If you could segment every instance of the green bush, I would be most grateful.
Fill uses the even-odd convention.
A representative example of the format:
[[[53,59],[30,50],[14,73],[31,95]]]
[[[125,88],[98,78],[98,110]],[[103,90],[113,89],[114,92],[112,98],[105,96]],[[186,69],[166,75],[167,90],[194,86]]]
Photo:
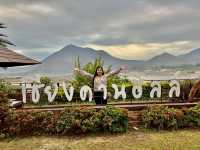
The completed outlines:
[[[0,136],[5,135],[7,131],[8,123],[6,120],[6,119],[9,115],[9,112],[8,107],[2,106],[0,106]]]
[[[11,88],[11,84],[1,79],[0,80],[0,91],[5,92],[9,92]]]
[[[123,109],[119,109],[111,107],[108,107],[104,109],[106,114],[103,119],[103,123],[102,123],[108,130],[109,131],[113,133],[124,132],[126,132],[128,127],[128,115],[127,111]]]
[[[7,93],[5,93],[1,91],[0,92],[0,106],[7,106],[8,104],[8,102]]]
[[[200,126],[200,105],[197,105],[197,106],[189,108],[185,108],[179,109],[170,108],[162,106],[150,107],[147,109],[141,112],[142,118],[142,120],[146,128],[150,128],[161,129],[176,129],[185,127],[194,128],[199,128]]]
[[[186,126],[193,127],[200,127],[200,105],[197,105],[197,106],[189,108],[186,113],[186,122],[187,120]]]
[[[55,133],[55,118],[52,112],[39,112],[35,111],[31,112],[23,111],[19,111],[17,112],[11,112],[9,116],[8,118],[7,116],[7,120],[9,127],[7,130],[10,136],[25,135],[34,135],[47,134],[51,134]]]
[[[62,135],[75,134],[81,134],[95,132],[109,132],[113,133],[126,132],[128,127],[128,120],[127,111],[122,109],[111,107],[106,107],[101,109],[87,108],[82,107],[78,108],[69,108],[64,110],[59,113],[48,112],[44,111],[45,112],[35,111],[11,111],[5,110],[0,107],[0,114],[4,114],[3,119],[0,120],[0,135],[19,136],[43,135],[53,135],[58,134]]]
[[[78,133],[78,134],[82,133],[95,132],[101,131],[115,133],[122,132],[126,132],[128,127],[128,117],[126,111],[124,110],[112,107],[104,107],[106,108],[99,109],[79,108],[71,109],[67,109],[61,113],[61,114],[56,126],[57,132],[61,134]]]
[[[4,106],[8,105],[8,94],[11,90],[11,85],[3,80],[0,80],[0,106]]]
[[[163,106],[156,106],[152,107],[148,107],[146,110],[142,111],[141,116],[142,114],[142,120],[146,128],[154,128],[159,130],[164,129],[178,129],[179,127],[183,127],[185,124],[184,120],[185,118],[184,113],[182,110],[178,109],[170,108]]]
[[[6,82],[2,80],[0,80],[0,139],[5,136],[7,126],[7,122],[6,119],[9,114],[8,103],[7,93],[8,91],[8,87]]]

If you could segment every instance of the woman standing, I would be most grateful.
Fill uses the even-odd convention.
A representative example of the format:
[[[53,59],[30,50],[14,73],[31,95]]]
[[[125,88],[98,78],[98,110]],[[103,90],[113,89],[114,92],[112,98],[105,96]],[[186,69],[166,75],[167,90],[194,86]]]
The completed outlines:
[[[98,105],[104,104],[105,106],[107,103],[107,99],[104,99],[103,96],[103,89],[100,89],[100,86],[103,85],[107,88],[107,78],[112,75],[114,75],[120,73],[123,68],[119,68],[118,70],[109,72],[110,73],[104,73],[103,67],[102,66],[98,66],[95,71],[94,75],[91,74],[83,70],[81,70],[77,68],[74,69],[74,70],[82,75],[89,77],[91,80],[92,78],[93,84],[93,92],[95,103]]]

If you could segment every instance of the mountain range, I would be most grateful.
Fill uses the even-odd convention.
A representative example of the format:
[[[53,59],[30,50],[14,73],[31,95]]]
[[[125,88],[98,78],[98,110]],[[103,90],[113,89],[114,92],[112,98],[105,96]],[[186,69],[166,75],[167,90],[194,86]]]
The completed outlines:
[[[109,54],[103,50],[96,50],[89,48],[84,48],[73,45],[68,45],[59,51],[49,56],[45,59],[43,60],[41,64],[34,66],[31,72],[35,73],[60,74],[67,73],[71,73],[73,70],[75,63],[75,62],[79,56],[80,62],[83,65],[87,63],[95,60],[95,58],[100,57],[103,59],[105,68],[107,66],[113,65],[112,66],[112,68],[117,68],[123,65],[126,66],[133,68],[135,67],[139,67],[143,62],[144,61],[136,60],[127,60],[114,57]]]
[[[191,51],[191,52],[181,55],[175,56],[171,54],[167,53],[164,53],[160,55],[156,56],[149,60],[145,62],[147,64],[145,65],[156,66],[176,66],[189,65],[193,65],[200,64],[200,48],[196,49]]]
[[[176,56],[168,53],[164,53],[160,55],[158,55],[150,59],[145,61],[143,60],[129,60],[117,58],[111,55],[105,51],[103,50],[95,50],[91,48],[84,48],[73,45],[67,45],[59,51],[56,52],[44,59],[39,65],[33,66],[29,69],[28,73],[50,74],[61,74],[72,73],[74,67],[75,61],[79,56],[81,64],[85,64],[92,61],[97,57],[101,57],[104,61],[105,66],[113,65],[112,66],[112,68],[117,68],[121,66],[125,66],[130,70],[134,70],[138,69],[140,70],[149,68],[148,69],[159,66],[170,66],[172,67],[186,65],[193,65],[200,64],[200,48],[198,49],[192,50],[191,52],[184,54]]]

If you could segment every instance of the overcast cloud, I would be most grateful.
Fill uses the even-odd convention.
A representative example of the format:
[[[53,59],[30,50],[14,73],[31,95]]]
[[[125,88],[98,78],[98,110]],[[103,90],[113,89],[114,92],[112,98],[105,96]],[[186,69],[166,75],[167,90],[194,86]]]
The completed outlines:
[[[169,52],[176,55],[187,52],[193,49],[200,47],[200,1],[198,0],[140,0],[70,0],[0,0],[0,14],[1,22],[5,23],[8,27],[4,32],[9,36],[9,40],[16,44],[16,47],[9,47],[12,49],[37,59],[41,59],[56,51],[70,43],[81,46],[86,46],[98,49],[103,49],[115,56],[128,59],[147,59],[157,54],[164,52]]]

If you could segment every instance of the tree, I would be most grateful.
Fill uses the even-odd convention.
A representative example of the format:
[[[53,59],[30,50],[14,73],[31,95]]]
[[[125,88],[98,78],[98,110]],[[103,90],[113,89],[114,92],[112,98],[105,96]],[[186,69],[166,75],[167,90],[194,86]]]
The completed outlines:
[[[92,74],[94,74],[98,66],[104,66],[104,62],[101,57],[96,58],[94,61],[95,62],[90,62],[86,64],[82,67],[81,66],[79,56],[75,62],[75,68],[78,68],[86,71]],[[87,78],[87,77],[80,75],[82,74],[76,73],[75,72],[74,80],[72,80],[72,84],[78,92],[83,85],[87,85],[91,87],[92,87],[92,80]],[[108,90],[109,92],[113,92],[112,85],[114,83],[118,85],[126,84],[130,84],[131,82],[126,78],[128,77],[120,77],[117,75],[113,75],[108,78]],[[104,67],[104,72],[106,73],[110,72],[111,68],[111,65],[106,68],[106,70]]]
[[[9,104],[8,103],[8,96],[7,98],[9,91],[10,93],[12,89],[11,84],[1,79],[0,80],[0,106],[5,105]]]
[[[92,74],[94,74],[96,70],[97,66],[103,66],[104,63],[102,59],[101,58],[101,57],[96,58],[94,61],[95,62],[90,62],[86,64],[82,67],[81,66],[80,60],[78,56],[77,60],[75,60],[75,68],[78,68],[86,71]],[[74,86],[77,91],[78,92],[82,86],[87,85],[91,87],[92,87],[92,80],[86,77],[81,75],[82,74],[76,73],[75,72],[74,80],[71,81],[72,85]],[[109,71],[109,67],[110,68],[109,66],[105,71],[105,72]]]
[[[48,77],[45,76],[40,78],[40,83],[45,85],[46,86],[51,86],[52,84],[52,80]]]
[[[0,33],[0,47],[7,47],[7,45],[15,45],[6,39],[4,38],[8,36],[2,33]],[[7,28],[3,23],[0,23],[0,29]]]

